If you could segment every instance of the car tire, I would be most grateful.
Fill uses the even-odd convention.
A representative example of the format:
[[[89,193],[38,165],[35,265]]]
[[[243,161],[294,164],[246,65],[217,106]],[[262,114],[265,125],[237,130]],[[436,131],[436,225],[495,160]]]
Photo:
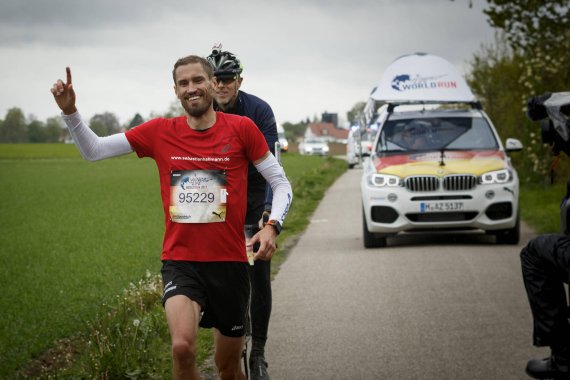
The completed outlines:
[[[512,229],[500,230],[495,233],[496,239],[496,244],[504,244],[515,245],[519,243],[520,237],[520,218],[517,213],[516,224]]]
[[[377,248],[386,247],[387,244],[386,237],[380,237],[376,234],[369,232],[367,226],[365,214],[363,209],[362,213],[363,219],[362,217],[363,235],[363,243],[365,248]]]
[[[356,164],[352,163],[348,163],[348,167],[349,169],[353,169]]]

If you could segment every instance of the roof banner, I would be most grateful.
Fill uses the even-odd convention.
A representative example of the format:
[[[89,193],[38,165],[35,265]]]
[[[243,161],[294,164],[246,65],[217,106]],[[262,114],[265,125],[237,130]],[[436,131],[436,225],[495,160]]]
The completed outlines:
[[[451,63],[440,57],[422,53],[416,53],[403,56],[392,62],[384,72],[379,84],[370,95],[371,99],[378,101],[389,102],[427,102],[431,103],[446,102],[475,102],[476,100],[465,80]]]

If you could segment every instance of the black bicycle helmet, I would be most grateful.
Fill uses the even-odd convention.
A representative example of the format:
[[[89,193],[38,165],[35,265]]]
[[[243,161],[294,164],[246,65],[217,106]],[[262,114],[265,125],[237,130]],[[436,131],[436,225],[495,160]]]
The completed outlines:
[[[222,44],[215,44],[212,49],[212,53],[207,57],[208,62],[210,63],[213,69],[215,77],[223,78],[239,76],[243,70],[241,63],[237,57],[233,54],[227,51],[222,51]]]

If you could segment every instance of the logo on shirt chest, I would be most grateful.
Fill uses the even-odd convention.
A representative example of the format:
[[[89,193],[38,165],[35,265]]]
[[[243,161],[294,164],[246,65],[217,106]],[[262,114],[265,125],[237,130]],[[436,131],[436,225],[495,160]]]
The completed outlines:
[[[223,145],[220,150],[221,153],[224,154],[230,151],[231,147],[231,144],[230,143],[226,143],[228,144]]]

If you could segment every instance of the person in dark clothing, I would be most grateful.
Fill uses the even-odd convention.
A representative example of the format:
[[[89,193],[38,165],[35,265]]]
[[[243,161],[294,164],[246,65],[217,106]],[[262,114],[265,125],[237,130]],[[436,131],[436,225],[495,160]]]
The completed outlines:
[[[532,359],[527,362],[526,372],[530,377],[538,379],[570,379],[570,334],[569,311],[564,287],[564,283],[568,283],[570,275],[570,237],[567,230],[567,222],[568,208],[567,201],[570,195],[570,182],[569,182],[566,196],[562,203],[561,213],[563,234],[551,234],[538,236],[530,241],[520,254],[523,278],[533,318],[533,344],[540,347],[547,346],[551,348],[551,355],[543,359]]]
[[[564,287],[570,280],[570,181],[568,181],[565,196],[562,201],[560,211],[562,233],[542,235],[531,240],[521,252],[520,256],[524,283],[528,298],[533,319],[533,345],[541,347],[550,347],[551,355],[543,359],[532,359],[527,362],[526,373],[531,377],[537,379],[570,379],[570,315]],[[527,115],[531,121],[540,121],[541,136],[544,143],[548,144],[557,157],[562,151],[570,157],[570,145],[568,139],[570,128],[570,92],[559,92],[557,93],[547,93],[530,98],[527,105]]]
[[[563,235],[552,234],[539,236],[531,240],[521,252],[521,259],[523,278],[533,318],[533,345],[538,346],[549,346],[551,350],[551,356],[544,359],[533,359],[528,362],[526,370],[528,375],[537,379],[570,379],[570,325],[568,319],[568,309],[563,282],[568,283],[570,272],[570,237]]]
[[[272,153],[275,154],[275,144],[278,140],[276,121],[272,110],[268,103],[257,97],[239,90],[243,80],[241,76],[243,69],[240,61],[235,55],[227,51],[222,51],[221,43],[213,46],[212,52],[207,58],[213,68],[217,83],[214,96],[215,100],[215,109],[224,112],[248,117],[256,124],[263,134]],[[251,316],[252,330],[252,348],[249,363],[251,370],[252,380],[269,380],[264,352],[272,305],[271,277],[271,261],[256,260],[250,272],[252,284]],[[255,232],[264,226],[264,221],[271,211],[272,192],[266,181],[251,164],[248,175],[246,226],[253,227]],[[281,226],[277,226],[278,232]]]

